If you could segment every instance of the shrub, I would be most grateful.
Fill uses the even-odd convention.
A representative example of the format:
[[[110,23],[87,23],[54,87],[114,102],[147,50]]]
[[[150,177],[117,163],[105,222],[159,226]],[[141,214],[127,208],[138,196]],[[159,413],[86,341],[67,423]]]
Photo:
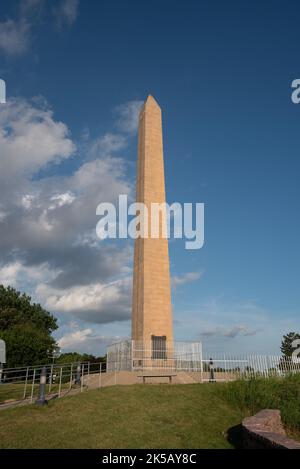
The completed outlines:
[[[284,424],[291,429],[300,430],[300,374],[295,374],[280,378],[276,377],[267,379],[260,378],[247,380],[236,381],[228,383],[222,387],[222,393],[226,400],[243,411],[246,414],[254,414],[263,409],[280,409]]]

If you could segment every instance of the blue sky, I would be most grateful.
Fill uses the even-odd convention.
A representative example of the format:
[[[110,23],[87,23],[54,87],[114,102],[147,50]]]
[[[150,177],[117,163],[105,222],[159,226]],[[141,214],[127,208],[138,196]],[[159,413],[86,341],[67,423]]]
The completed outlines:
[[[299,2],[207,1],[113,1],[40,0],[4,1],[0,4],[0,77],[6,81],[8,103],[0,106],[0,267],[0,281],[31,293],[59,318],[58,338],[63,349],[103,353],[106,344],[130,334],[130,295],[133,243],[105,243],[95,239],[96,207],[101,201],[114,201],[119,193],[134,194],[136,150],[136,116],[141,103],[151,92],[161,105],[163,113],[166,184],[168,202],[205,202],[205,246],[199,251],[185,251],[183,241],[170,241],[170,248],[175,336],[178,340],[202,340],[206,352],[257,353],[278,353],[282,334],[292,330],[299,331],[300,275],[299,164],[300,106],[291,102],[291,81],[300,77],[299,37]]]

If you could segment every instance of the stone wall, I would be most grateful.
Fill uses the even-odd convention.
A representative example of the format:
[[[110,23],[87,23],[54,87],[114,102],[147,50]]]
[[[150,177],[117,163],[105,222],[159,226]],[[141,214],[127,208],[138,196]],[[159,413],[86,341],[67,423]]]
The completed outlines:
[[[272,410],[266,409],[259,412],[255,415],[244,419],[242,423],[243,433],[243,447],[246,449],[300,449],[300,443],[287,437],[281,419],[280,410]]]

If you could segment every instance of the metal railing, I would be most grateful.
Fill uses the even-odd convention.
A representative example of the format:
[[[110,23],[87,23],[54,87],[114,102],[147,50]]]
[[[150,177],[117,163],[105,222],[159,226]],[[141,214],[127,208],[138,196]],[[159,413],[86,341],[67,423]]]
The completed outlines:
[[[95,389],[118,384],[133,384],[141,382],[138,378],[140,372],[153,370],[154,376],[167,375],[170,371],[175,372],[179,383],[192,382],[198,383],[213,382],[225,382],[242,379],[281,377],[291,374],[300,373],[300,359],[270,355],[230,356],[230,355],[199,357],[183,355],[179,356],[174,354],[172,358],[159,359],[159,369],[156,362],[152,368],[153,355],[144,354],[140,365],[135,368],[128,369],[128,362],[119,357],[114,362],[110,361],[109,367],[103,362],[94,363],[86,362],[82,363],[54,364],[3,369],[0,378],[0,408],[10,405],[35,402],[38,398],[41,373],[44,367],[46,378],[45,392],[47,400],[81,392],[90,389]]]
[[[88,387],[89,378],[95,375],[99,376],[106,371],[106,362],[93,363],[87,362],[77,363],[55,364],[42,365],[14,368],[3,368],[0,375],[0,404],[9,404],[13,402],[26,402],[31,403],[35,401],[38,396],[40,379],[43,368],[45,369],[46,377],[46,396],[48,399],[65,396],[67,394],[72,393],[81,392]],[[101,383],[101,379],[97,381]]]
[[[277,377],[282,377],[288,374],[300,373],[300,359],[292,357],[288,357],[269,355],[252,355],[242,356],[220,355],[218,356],[213,356],[203,357],[202,361],[201,382],[210,381],[228,381],[242,379],[264,378]]]
[[[166,369],[185,370],[189,371],[191,370],[200,371],[202,362],[202,344],[198,342],[165,341],[161,340],[150,341],[130,340],[120,342],[110,345],[107,349],[107,367],[108,371],[113,371],[117,366],[117,370],[137,371],[142,369],[157,370]]]
[[[194,377],[199,373],[199,381],[211,380],[210,376],[214,374],[214,379],[219,381],[257,376],[267,377],[275,375],[281,376],[287,373],[299,372],[300,368],[300,358],[266,355],[249,355],[245,356],[235,355],[218,355],[214,354],[212,357],[203,355],[202,346],[201,342],[180,342],[174,341],[168,342],[164,340],[146,341],[127,340],[110,345],[107,350],[107,371],[143,371],[150,370],[163,373],[168,371],[185,372],[194,373]]]

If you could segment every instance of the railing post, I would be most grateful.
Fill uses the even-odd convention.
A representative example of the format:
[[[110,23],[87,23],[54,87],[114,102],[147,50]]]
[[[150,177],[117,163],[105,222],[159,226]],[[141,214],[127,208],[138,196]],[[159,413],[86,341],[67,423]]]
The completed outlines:
[[[70,377],[69,390],[71,389],[72,385],[73,370],[73,362],[71,365],[70,373]]]
[[[81,377],[81,392],[83,391],[84,379],[84,364],[82,364],[81,370],[82,368]]]
[[[34,367],[33,376],[32,386],[31,393],[31,401],[30,401],[32,404],[33,400],[34,388],[35,378],[36,370]]]
[[[203,380],[203,349],[202,344],[201,342],[199,350],[200,352],[200,381],[202,384]]]
[[[80,385],[81,383],[80,374],[81,376],[81,365],[80,362],[77,366],[76,372],[76,376],[75,383],[76,385]]]
[[[60,397],[61,392],[62,376],[63,365],[61,365],[60,372],[60,379],[59,384],[58,397]]]
[[[45,397],[46,381],[46,367],[43,367],[41,371],[40,378],[39,392],[39,396],[35,403],[42,406],[47,404],[48,403]]]
[[[99,374],[99,383],[98,381],[99,388],[101,388],[102,380],[101,374],[102,370],[102,364],[100,361]]]
[[[53,370],[54,366],[52,363],[51,368],[49,380],[49,387],[48,391],[50,394],[52,385],[53,374]]]
[[[27,398],[26,397],[27,386],[28,378],[29,371],[29,367],[27,367],[26,372],[25,382],[24,387],[23,399]]]

